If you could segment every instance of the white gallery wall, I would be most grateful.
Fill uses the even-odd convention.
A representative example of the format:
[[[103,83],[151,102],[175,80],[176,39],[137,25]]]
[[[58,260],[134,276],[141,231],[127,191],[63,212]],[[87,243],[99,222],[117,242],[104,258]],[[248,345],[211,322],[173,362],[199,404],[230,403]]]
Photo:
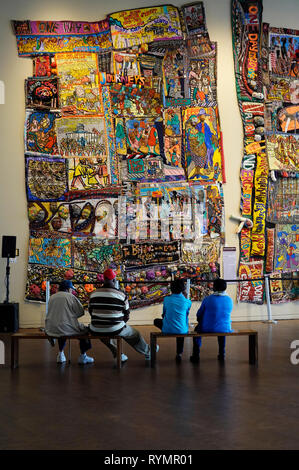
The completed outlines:
[[[16,235],[20,255],[15,263],[11,265],[10,288],[10,301],[20,302],[20,327],[37,327],[43,325],[45,314],[45,305],[24,301],[26,278],[28,242],[28,225],[25,187],[23,131],[24,127],[24,79],[32,75],[32,59],[18,58],[15,38],[11,30],[10,20],[72,20],[93,21],[104,19],[107,14],[119,10],[163,4],[168,2],[149,0],[109,0],[50,0],[8,0],[1,3],[0,28],[0,79],[5,85],[5,104],[0,104],[0,241],[3,235]],[[226,246],[235,246],[238,254],[238,238],[236,234],[236,225],[228,219],[231,214],[239,215],[240,193],[239,171],[242,157],[243,131],[236,96],[232,49],[231,28],[230,0],[204,0],[209,37],[218,43],[218,100],[223,137],[226,175],[227,182],[224,186],[224,194],[226,218]],[[263,20],[272,26],[299,29],[299,0],[264,0]],[[230,284],[228,291],[235,303],[232,320],[262,320],[267,318],[267,305],[237,304],[236,299],[236,287]],[[150,324],[155,317],[161,314],[161,304],[146,308],[132,311],[130,324]],[[272,306],[273,319],[299,318],[299,302],[294,302]],[[5,278],[6,260],[0,258],[0,303],[5,299]],[[195,316],[198,306],[194,303],[191,313],[191,320]],[[183,2],[172,1],[175,6],[181,6]],[[88,322],[90,316],[86,315],[83,320]]]

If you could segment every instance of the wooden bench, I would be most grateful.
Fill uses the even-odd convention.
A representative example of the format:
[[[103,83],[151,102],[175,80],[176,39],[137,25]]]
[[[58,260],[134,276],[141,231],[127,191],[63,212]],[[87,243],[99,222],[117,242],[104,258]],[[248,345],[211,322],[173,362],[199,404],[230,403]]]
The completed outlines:
[[[190,332],[186,334],[165,334],[161,332],[151,332],[150,335],[151,359],[151,367],[155,368],[156,360],[156,352],[157,338],[166,338],[189,337],[194,338],[199,337],[236,336],[248,336],[249,340],[249,364],[257,365],[258,359],[258,335],[257,331],[251,330],[243,330],[237,331],[229,333],[203,333]]]
[[[49,340],[49,336],[46,335],[45,332],[40,329],[29,328],[31,329],[22,329],[15,333],[11,334],[11,368],[14,369],[18,367],[19,359],[19,341],[25,339],[32,339]],[[107,339],[107,335],[106,337],[90,333],[82,335],[76,335],[65,337],[69,342],[69,361],[70,363],[71,351],[71,340],[76,339],[76,340],[85,339]],[[116,339],[117,355],[117,368],[121,370],[122,337],[115,335],[117,336],[109,336],[108,339]]]

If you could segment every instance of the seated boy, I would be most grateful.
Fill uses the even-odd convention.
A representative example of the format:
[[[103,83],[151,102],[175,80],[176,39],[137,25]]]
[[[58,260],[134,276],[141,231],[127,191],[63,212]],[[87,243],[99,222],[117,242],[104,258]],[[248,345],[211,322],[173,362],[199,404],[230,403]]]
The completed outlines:
[[[178,279],[171,282],[171,295],[164,298],[162,319],[155,319],[153,324],[164,332],[162,333],[179,334],[187,334],[189,329],[188,322],[188,317],[191,305],[191,301],[184,296],[185,284],[182,279]],[[184,337],[177,338],[176,361],[180,363],[184,345]]]
[[[233,306],[232,300],[226,293],[227,282],[222,279],[215,279],[213,286],[214,293],[204,299],[197,313],[198,324],[195,328],[195,332],[217,332],[221,333],[232,332],[231,325],[231,313]],[[201,343],[201,338],[193,338],[193,353],[189,360],[194,363],[198,363]],[[224,361],[225,357],[225,352],[226,336],[218,336],[218,341],[219,349],[218,360]]]

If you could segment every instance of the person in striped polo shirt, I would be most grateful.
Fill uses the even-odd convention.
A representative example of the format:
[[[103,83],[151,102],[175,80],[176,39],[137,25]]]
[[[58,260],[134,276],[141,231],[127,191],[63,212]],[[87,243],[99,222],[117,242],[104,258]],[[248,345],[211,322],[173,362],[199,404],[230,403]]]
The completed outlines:
[[[111,269],[107,269],[104,273],[104,286],[91,293],[89,300],[89,312],[91,316],[91,322],[89,327],[92,333],[103,336],[107,335],[107,340],[101,338],[101,340],[111,351],[114,357],[116,357],[116,349],[115,340],[108,338],[108,336],[117,335],[123,337],[126,342],[138,352],[144,355],[146,360],[150,360],[150,348],[141,335],[139,331],[127,324],[130,312],[128,299],[125,293],[115,287],[116,273]],[[123,353],[122,358],[122,363],[128,359]]]

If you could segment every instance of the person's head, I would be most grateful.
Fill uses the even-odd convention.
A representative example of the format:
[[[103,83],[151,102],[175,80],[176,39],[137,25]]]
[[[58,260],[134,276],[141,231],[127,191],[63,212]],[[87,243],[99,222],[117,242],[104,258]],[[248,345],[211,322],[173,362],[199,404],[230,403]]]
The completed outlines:
[[[171,292],[174,294],[179,294],[184,292],[185,288],[185,283],[183,279],[177,279],[171,282]]]
[[[219,279],[214,280],[213,287],[214,292],[224,292],[226,290],[227,286],[227,284],[225,280],[219,278]]]
[[[72,292],[70,291],[75,290],[75,288],[70,280],[63,280],[59,285],[59,291],[68,292]]]
[[[111,286],[111,287],[115,286],[116,277],[116,273],[110,268],[109,268],[105,270],[103,274],[104,278],[104,285],[107,286]]]

